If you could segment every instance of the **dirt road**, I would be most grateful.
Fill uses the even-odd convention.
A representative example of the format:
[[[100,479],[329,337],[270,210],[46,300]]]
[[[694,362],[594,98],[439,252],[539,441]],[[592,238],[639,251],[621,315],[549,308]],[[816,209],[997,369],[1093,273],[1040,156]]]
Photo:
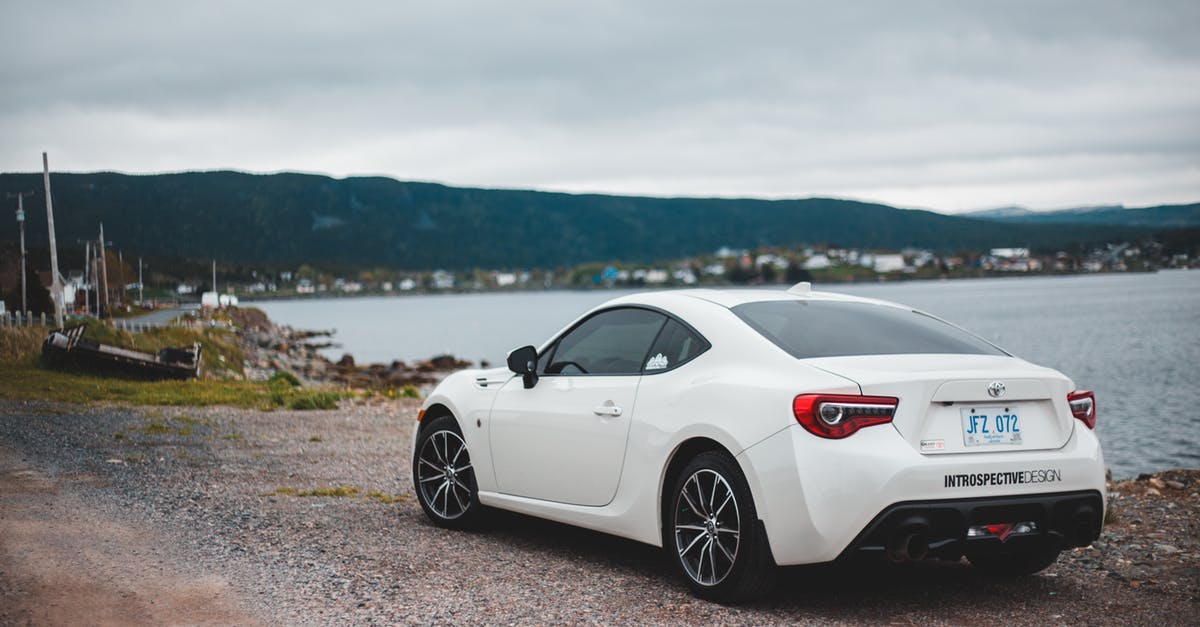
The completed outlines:
[[[1200,480],[1181,474],[1159,489],[1144,481],[1117,484],[1119,520],[1094,548],[1072,552],[1041,576],[1006,582],[986,579],[964,564],[883,565],[870,569],[804,568],[781,570],[779,591],[767,600],[740,608],[715,605],[693,599],[656,548],[516,515],[497,515],[487,530],[471,533],[446,532],[427,523],[412,497],[407,474],[413,404],[395,403],[322,412],[261,412],[227,409],[143,409],[0,403],[0,624],[118,624],[547,623],[807,623],[988,624],[1005,623],[1184,624],[1200,622]]]

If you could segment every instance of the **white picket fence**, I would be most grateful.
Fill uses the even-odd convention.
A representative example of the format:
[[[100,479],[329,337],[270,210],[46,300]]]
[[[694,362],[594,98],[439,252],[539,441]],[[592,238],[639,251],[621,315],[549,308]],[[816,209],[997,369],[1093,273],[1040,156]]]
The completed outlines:
[[[31,312],[15,312],[0,313],[0,327],[38,326],[47,327],[47,318],[45,314],[35,315]],[[50,323],[54,322],[51,318]]]
[[[0,314],[0,327],[49,327],[54,326],[53,317],[48,317],[45,313],[36,315],[31,312],[7,312]],[[117,329],[132,332],[142,332],[152,329],[155,325],[144,324],[118,319],[108,321]],[[181,323],[172,320],[169,324],[174,326]],[[71,326],[75,322],[68,321],[66,326]]]

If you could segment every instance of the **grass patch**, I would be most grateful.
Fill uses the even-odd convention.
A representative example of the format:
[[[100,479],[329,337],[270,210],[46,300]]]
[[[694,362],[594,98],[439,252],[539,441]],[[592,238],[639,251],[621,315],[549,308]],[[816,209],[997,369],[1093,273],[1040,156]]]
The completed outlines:
[[[287,387],[296,388],[301,387],[301,381],[292,373],[287,371],[281,370],[275,372],[267,381],[268,385],[272,387]]]
[[[42,327],[0,327],[0,360],[7,361],[17,361],[40,353],[42,342],[48,331]]]
[[[300,490],[290,487],[281,487],[260,496],[328,497],[360,497],[364,499],[373,500],[386,504],[405,502],[409,500],[408,494],[391,494],[376,490],[371,490],[364,493],[358,487],[350,485],[321,487],[310,490]]]
[[[266,382],[271,402],[274,406],[283,407],[294,410],[321,410],[336,409],[340,400],[345,396],[341,393],[324,390],[308,390],[302,389],[300,380],[292,373],[285,371],[277,371]]]
[[[321,436],[317,435],[313,435],[307,440],[310,442],[321,442],[323,441]]]
[[[339,401],[343,396],[338,392],[298,390],[277,399],[272,394],[272,400],[292,410],[323,410],[336,409]]]
[[[405,494],[394,495],[375,490],[367,492],[366,498],[373,499],[381,503],[390,504],[408,501],[409,497]]]
[[[170,435],[189,436],[194,432],[190,426],[178,427],[154,420],[150,420],[144,427],[137,428],[137,430],[147,435]]]
[[[84,403],[96,401],[125,402],[136,405],[182,406],[199,406],[222,405],[250,408],[269,408],[272,403],[265,387],[259,383],[240,381],[193,380],[183,381],[141,381],[97,376],[84,373],[44,369],[38,366],[35,358],[30,357],[19,361],[0,361],[0,398],[8,400],[40,400],[71,403]]]
[[[422,398],[418,388],[410,384],[406,384],[400,388],[388,388],[384,391],[366,390],[365,397],[372,397],[377,393],[390,399],[403,398],[409,398],[418,399]]]
[[[196,418],[186,415],[181,415],[174,418],[176,421],[195,426],[213,426],[212,422]]]
[[[180,381],[146,381],[98,376],[93,374],[40,368],[37,356],[29,355],[19,360],[0,360],[0,400],[39,400],[64,403],[121,402],[135,405],[200,407],[218,405],[267,410],[284,407],[297,410],[320,409],[335,409],[343,394],[335,391],[294,389],[273,389],[261,382],[203,379]],[[193,418],[179,420],[191,424],[208,424]]]
[[[150,421],[146,426],[141,429],[142,432],[148,435],[157,434],[163,434],[170,433],[172,430],[163,423],[155,421]]]
[[[400,389],[399,396],[402,398],[410,398],[417,399],[421,398],[419,390],[414,386],[410,384],[406,384]]]
[[[310,490],[299,490],[289,487],[281,487],[263,496],[281,495],[301,497],[355,497],[361,495],[361,489],[355,486],[349,485],[344,486],[320,487]]]

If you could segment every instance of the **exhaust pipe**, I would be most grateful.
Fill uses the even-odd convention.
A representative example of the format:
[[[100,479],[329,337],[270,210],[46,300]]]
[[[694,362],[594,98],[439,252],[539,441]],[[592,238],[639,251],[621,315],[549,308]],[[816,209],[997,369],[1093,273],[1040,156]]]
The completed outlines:
[[[922,528],[899,533],[888,546],[888,558],[895,562],[918,561],[925,559],[929,551],[928,539]]]

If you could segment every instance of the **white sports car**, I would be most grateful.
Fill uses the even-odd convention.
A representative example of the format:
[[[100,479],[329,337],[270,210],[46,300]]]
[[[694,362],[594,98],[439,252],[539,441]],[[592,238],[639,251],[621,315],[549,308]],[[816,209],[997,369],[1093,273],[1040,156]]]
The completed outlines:
[[[767,591],[774,566],[818,563],[872,556],[896,560],[967,558],[977,567],[999,574],[1032,574],[1052,564],[1061,550],[1090,544],[1099,534],[1106,504],[1104,463],[1095,428],[1096,399],[1055,370],[1031,364],[950,323],[902,305],[811,290],[803,283],[785,291],[690,290],[635,294],[610,301],[584,314],[541,346],[512,350],[506,368],[461,371],[446,378],[424,402],[414,436],[413,478],[420,505],[435,524],[456,529],[477,524],[486,507],[500,508],[622,536],[665,548],[695,594],[711,600],[736,602]]]

